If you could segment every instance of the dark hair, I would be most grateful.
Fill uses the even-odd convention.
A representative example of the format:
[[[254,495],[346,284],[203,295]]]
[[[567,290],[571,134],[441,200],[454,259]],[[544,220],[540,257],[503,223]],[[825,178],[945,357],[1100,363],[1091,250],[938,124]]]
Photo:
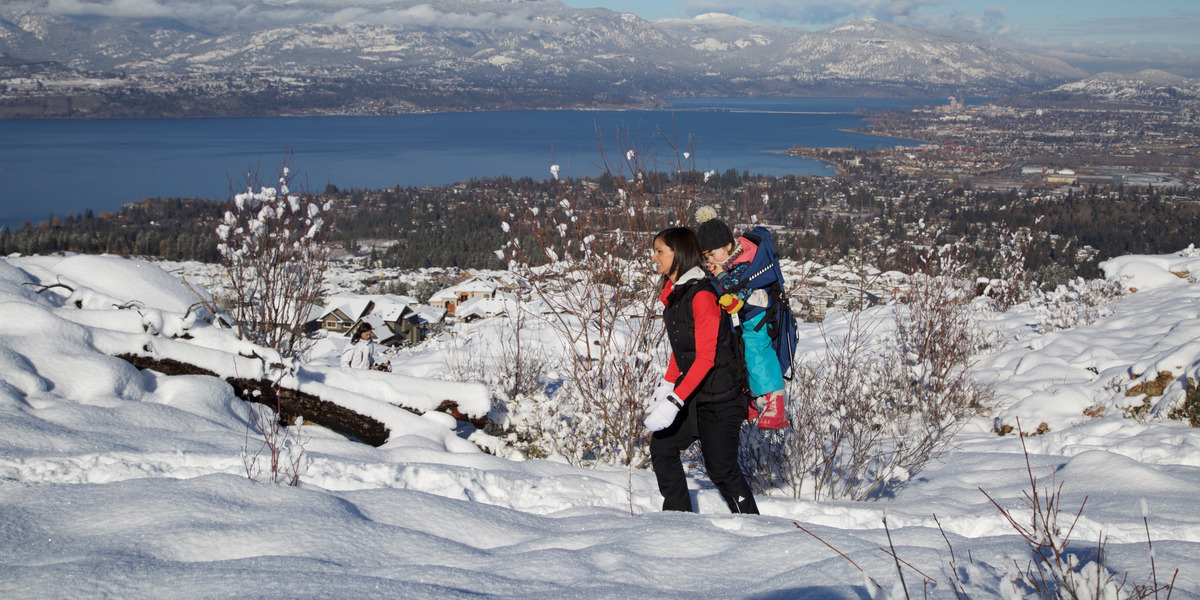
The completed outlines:
[[[660,240],[675,254],[668,273],[677,277],[691,269],[703,265],[703,256],[699,248],[695,231],[685,227],[673,227],[659,232],[654,239],[655,243]],[[664,284],[668,276],[664,275]]]
[[[368,323],[365,322],[361,324],[359,332],[360,334],[363,332],[369,332],[373,330],[372,326]]]

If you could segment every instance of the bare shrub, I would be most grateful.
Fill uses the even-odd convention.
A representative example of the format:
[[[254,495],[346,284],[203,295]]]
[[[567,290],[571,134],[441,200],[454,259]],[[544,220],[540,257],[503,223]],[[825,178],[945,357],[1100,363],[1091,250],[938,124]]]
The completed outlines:
[[[1017,576],[1013,582],[1041,598],[1060,600],[1090,600],[1158,597],[1159,592],[1166,590],[1168,599],[1174,583],[1159,586],[1148,526],[1148,508],[1143,500],[1142,511],[1150,551],[1152,584],[1140,584],[1130,581],[1128,575],[1121,577],[1109,570],[1106,564],[1106,546],[1103,534],[1098,539],[1092,560],[1088,561],[1071,551],[1071,539],[1087,501],[1086,496],[1069,522],[1058,520],[1062,516],[1061,483],[1039,488],[1038,479],[1033,473],[1023,435],[1019,435],[1024,453],[1030,488],[1022,500],[1022,506],[1030,512],[1027,519],[1006,508],[981,489],[1014,530],[1031,548],[1031,561],[1024,567],[1014,561]]]
[[[306,469],[305,445],[307,441],[303,436],[303,418],[298,416],[291,427],[283,426],[276,411],[262,404],[247,402],[248,418],[246,437],[241,454],[246,474],[249,479],[254,480],[262,475],[263,467],[260,463],[265,454],[267,475],[272,483],[283,483],[294,486],[300,485],[300,479]]]
[[[1023,567],[1017,559],[1013,559],[1013,569],[999,567],[976,561],[970,549],[965,553],[968,565],[960,565],[958,556],[935,513],[933,518],[946,544],[949,556],[943,574],[955,598],[966,600],[973,597],[1036,598],[1047,600],[1142,600],[1159,597],[1164,591],[1166,600],[1170,599],[1178,573],[1176,569],[1169,583],[1160,583],[1148,523],[1148,506],[1143,499],[1141,505],[1150,565],[1150,583],[1136,583],[1128,574],[1118,575],[1106,566],[1105,537],[1101,534],[1090,557],[1080,558],[1071,539],[1087,501],[1086,497],[1069,522],[1059,520],[1062,515],[1061,484],[1039,488],[1021,435],[1030,488],[1023,493],[1022,506],[1029,511],[1028,521],[1014,510],[1005,508],[980,487],[981,492],[993,503],[1013,529],[1030,548],[1030,559]],[[898,585],[886,586],[847,555],[809,529],[794,521],[794,526],[819,541],[862,573],[866,590],[872,598],[912,597],[905,575],[906,569],[921,578],[926,599],[940,582],[897,554],[885,513],[882,524],[888,546],[878,548],[894,560]]]
[[[547,382],[549,363],[545,348],[529,338],[527,326],[530,324],[531,316],[528,312],[528,307],[517,304],[503,316],[508,335],[502,336],[496,348],[495,360],[499,368],[498,391],[504,398],[513,398],[532,395],[543,390]]]
[[[572,464],[602,463],[641,466],[648,460],[648,435],[641,423],[648,400],[665,367],[665,346],[656,293],[656,281],[647,259],[653,234],[667,226],[681,223],[690,217],[691,204],[703,177],[691,168],[691,154],[662,133],[659,146],[639,147],[627,130],[617,134],[621,155],[615,159],[602,152],[603,164],[616,189],[612,196],[578,180],[561,180],[557,164],[550,169],[558,184],[553,198],[546,200],[530,197],[520,198],[502,224],[510,239],[498,254],[529,286],[528,300],[542,308],[528,312],[530,318],[549,328],[559,347],[545,352],[560,383],[546,398],[548,406],[538,409],[541,436]],[[657,192],[650,195],[648,178],[667,164],[670,176],[655,175]]]
[[[764,433],[747,427],[742,458],[754,485],[762,491],[780,486],[795,497],[870,500],[890,494],[948,448],[952,438],[970,418],[990,405],[993,388],[974,380],[968,371],[974,353],[982,347],[986,338],[970,314],[969,282],[961,280],[962,264],[949,249],[929,247],[925,262],[931,271],[913,275],[906,305],[894,307],[894,330],[886,330],[887,319],[877,311],[845,314],[843,333],[832,337],[824,324],[825,351],[799,361],[796,378],[788,385],[788,413],[794,426],[785,431]]]
[[[910,288],[904,303],[895,313],[896,337],[901,363],[900,367],[901,385],[907,384],[910,392],[906,398],[906,410],[920,412],[928,422],[938,430],[948,427],[947,433],[957,432],[957,425],[985,408],[991,398],[991,389],[975,381],[967,372],[974,355],[988,344],[988,336],[982,330],[971,307],[972,294],[967,275],[968,267],[955,244],[927,249],[924,262],[926,269],[909,277]]]
[[[313,341],[305,332],[312,308],[319,300],[329,255],[323,217],[324,208],[313,198],[290,192],[288,186],[292,176],[285,162],[278,175],[278,187],[264,187],[254,172],[248,173],[245,192],[234,195],[221,223],[217,228],[218,250],[227,272],[225,296],[231,301],[228,310],[241,338],[275,350],[283,357],[302,357]]]
[[[252,480],[258,479],[263,473],[263,466],[259,463],[266,455],[266,475],[272,483],[300,486],[301,477],[307,468],[308,459],[305,449],[307,440],[303,435],[303,418],[298,415],[290,427],[281,421],[281,383],[284,377],[294,377],[298,366],[297,361],[293,358],[274,363],[259,355],[255,356],[262,361],[264,377],[270,380],[275,394],[274,408],[251,400],[245,402],[248,411],[246,438],[241,452],[241,456],[247,477]],[[262,396],[258,390],[243,390],[243,397]]]
[[[229,302],[227,312],[240,338],[273,351],[270,356],[255,355],[263,362],[264,375],[278,393],[283,377],[296,374],[299,359],[305,355],[313,340],[305,331],[313,309],[319,299],[329,255],[322,214],[326,209],[312,198],[290,192],[288,185],[292,176],[285,160],[277,176],[278,187],[263,186],[255,170],[247,174],[245,192],[234,195],[221,223],[217,226],[218,250],[228,274],[222,294]],[[277,392],[275,409],[249,404],[247,441],[242,454],[248,478],[258,477],[260,456],[266,451],[271,481],[298,485],[305,458],[300,420],[291,429],[279,421],[280,410]],[[261,442],[257,449],[251,451],[250,430],[255,431]],[[216,307],[202,297],[212,314],[220,314]]]
[[[1122,294],[1121,283],[1103,279],[1087,280],[1077,277],[1066,284],[1057,286],[1053,291],[1047,292],[1039,291],[1030,299],[1030,304],[1036,311],[1038,318],[1038,330],[1042,333],[1088,325],[1100,318],[1112,313],[1110,303]]]
[[[499,329],[494,343],[485,348],[467,348],[457,343],[447,354],[449,366],[448,378],[458,381],[478,381],[488,386],[492,402],[485,428],[486,432],[503,440],[508,447],[525,458],[546,458],[560,449],[574,447],[568,432],[554,426],[559,417],[554,406],[548,399],[548,394],[557,390],[556,374],[548,370],[551,363],[545,348],[527,334],[529,316],[524,305],[514,305],[503,315],[478,325]]]
[[[996,310],[1003,312],[1019,302],[1030,291],[1026,279],[1026,258],[1032,235],[1027,230],[1017,232],[1003,232],[1000,236],[997,254],[992,266],[994,277],[990,278],[982,291],[982,295],[993,300]]]

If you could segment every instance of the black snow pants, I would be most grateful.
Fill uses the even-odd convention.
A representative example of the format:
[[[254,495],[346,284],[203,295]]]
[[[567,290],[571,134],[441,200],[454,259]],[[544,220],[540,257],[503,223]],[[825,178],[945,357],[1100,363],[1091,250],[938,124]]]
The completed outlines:
[[[680,455],[695,441],[699,439],[707,473],[733,513],[758,514],[758,510],[752,493],[738,463],[739,433],[746,414],[746,400],[739,395],[729,401],[687,402],[680,411],[672,425],[653,434],[650,444],[651,460],[657,479],[660,492],[664,496],[663,510],[692,512],[693,508]]]

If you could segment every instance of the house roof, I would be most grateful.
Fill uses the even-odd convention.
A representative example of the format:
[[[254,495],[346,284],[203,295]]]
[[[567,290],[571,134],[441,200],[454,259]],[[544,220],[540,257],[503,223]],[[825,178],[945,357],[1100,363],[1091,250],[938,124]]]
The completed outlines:
[[[330,308],[325,314],[339,310],[356,324],[360,322],[370,323],[379,341],[385,341],[393,336],[385,323],[393,323],[412,318],[425,323],[437,323],[444,319],[445,309],[420,305],[414,297],[387,294],[371,295],[361,295],[350,293],[344,293],[331,297]],[[369,308],[369,314],[362,314]],[[350,311],[359,311],[352,315]]]
[[[493,294],[499,286],[496,282],[476,276],[468,279],[453,286],[438,291],[430,297],[430,302],[455,299],[459,293],[484,293]]]
[[[386,303],[377,303],[375,308],[368,317],[378,317],[386,322],[395,322],[404,318],[406,313],[413,313],[408,304]]]
[[[443,301],[448,300],[457,300],[457,293],[453,287],[449,287],[438,291],[431,295],[429,302]]]
[[[439,323],[443,321],[447,312],[445,308],[414,304],[411,307],[416,314],[418,321],[422,323]]]
[[[359,296],[355,296],[338,295],[330,298],[324,311],[320,313],[320,319],[323,319],[330,314],[336,311],[340,311],[345,318],[352,322],[357,321],[370,308],[371,300],[367,298]]]
[[[456,318],[463,319],[470,316],[474,316],[484,318],[506,313],[516,308],[517,300],[515,296],[501,293],[491,298],[476,298],[463,303],[456,311]]]
[[[378,294],[376,295],[363,295],[362,297],[368,298],[378,303],[387,303],[412,305],[420,303],[418,299],[412,296],[391,294]]]
[[[499,285],[493,281],[477,277],[473,277],[453,287],[455,290],[461,292],[485,292],[490,293],[495,291]]]

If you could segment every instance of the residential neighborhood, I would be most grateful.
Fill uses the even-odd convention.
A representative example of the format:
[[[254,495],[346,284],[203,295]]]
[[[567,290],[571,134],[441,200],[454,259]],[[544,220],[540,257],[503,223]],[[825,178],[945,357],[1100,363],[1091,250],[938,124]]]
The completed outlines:
[[[323,306],[318,308],[312,329],[325,331],[330,336],[340,339],[355,340],[366,324],[375,342],[385,347],[399,347],[419,344],[431,335],[457,322],[465,322],[507,314],[514,310],[519,300],[516,294],[506,290],[516,289],[509,275],[500,273],[495,276],[468,275],[460,282],[437,291],[424,302],[415,297],[406,295],[362,293],[351,291],[340,291],[329,296]]]
[[[371,327],[372,335],[378,343],[387,346],[409,345],[418,343],[424,339],[431,325],[436,325],[444,320],[445,310],[436,307],[421,305],[416,298],[391,295],[361,295],[345,292],[330,297],[319,320],[321,328],[333,334],[342,334],[351,339],[355,338],[365,323]]]

